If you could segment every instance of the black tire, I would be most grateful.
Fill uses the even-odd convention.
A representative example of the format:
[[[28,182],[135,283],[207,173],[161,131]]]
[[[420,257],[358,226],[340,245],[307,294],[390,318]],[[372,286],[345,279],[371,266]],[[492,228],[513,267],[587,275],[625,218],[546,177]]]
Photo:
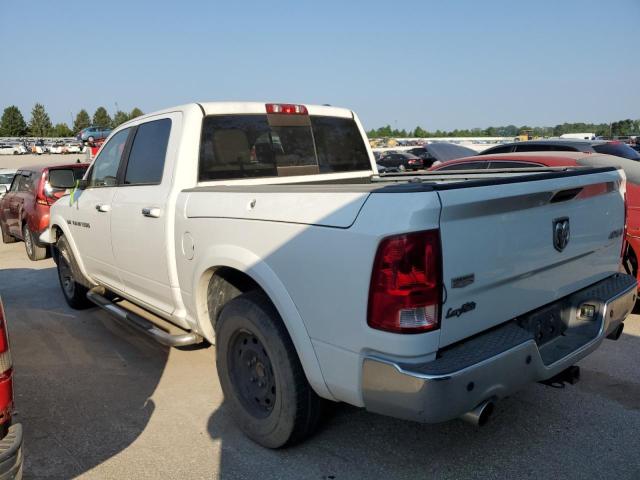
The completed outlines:
[[[48,254],[48,248],[37,245],[35,238],[33,234],[30,230],[26,224],[22,228],[23,240],[25,244],[25,249],[28,256],[32,261],[38,261],[47,258]]]
[[[406,171],[406,167],[402,164],[398,166],[398,168],[399,172],[404,172]]]
[[[92,136],[88,137],[87,141],[91,143],[93,143],[95,139],[93,138],[95,137]]]
[[[62,292],[68,305],[72,308],[78,310],[88,309],[94,305],[85,297],[89,288],[77,281],[81,274],[73,256],[73,254],[64,236],[61,236],[58,240],[56,246],[56,259],[58,276]]]
[[[322,401],[309,385],[292,342],[276,309],[262,292],[252,291],[240,295],[229,302],[223,309],[215,326],[217,370],[223,392],[232,416],[242,431],[255,442],[267,448],[279,448],[300,442],[312,434],[319,423]]]
[[[0,220],[0,231],[2,238],[2,242],[5,244],[13,243],[16,242],[16,238],[9,234],[8,229]]]

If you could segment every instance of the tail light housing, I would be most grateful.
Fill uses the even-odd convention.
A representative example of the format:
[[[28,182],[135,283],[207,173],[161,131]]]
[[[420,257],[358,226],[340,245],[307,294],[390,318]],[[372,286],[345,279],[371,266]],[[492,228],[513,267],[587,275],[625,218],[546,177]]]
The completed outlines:
[[[442,291],[442,267],[440,238],[438,229],[394,236],[386,238],[380,243],[375,257],[370,286],[367,322],[369,326],[375,329],[404,334],[421,333],[438,329],[440,325],[440,311]]]
[[[308,115],[307,109],[304,105],[290,104],[266,104],[266,110],[268,114],[279,114],[302,115]]]
[[[8,335],[6,321],[3,306],[0,299],[0,426],[4,426],[10,422],[13,408],[13,395],[12,372],[12,360],[10,352]]]

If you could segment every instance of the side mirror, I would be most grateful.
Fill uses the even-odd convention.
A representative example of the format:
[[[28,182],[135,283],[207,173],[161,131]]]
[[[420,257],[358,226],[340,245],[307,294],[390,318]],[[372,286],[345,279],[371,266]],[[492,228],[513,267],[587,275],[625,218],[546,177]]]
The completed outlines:
[[[8,187],[5,185],[0,185],[0,195],[3,195],[8,192]]]

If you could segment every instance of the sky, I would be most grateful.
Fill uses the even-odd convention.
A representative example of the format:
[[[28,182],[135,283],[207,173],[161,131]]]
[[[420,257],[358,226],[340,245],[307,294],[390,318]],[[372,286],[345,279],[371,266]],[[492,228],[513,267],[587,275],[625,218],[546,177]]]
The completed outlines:
[[[100,1],[0,0],[0,110],[15,103],[27,119],[35,102],[44,104],[53,122],[69,122],[82,107],[92,114],[100,104],[112,114],[118,109],[129,111],[136,106],[147,112],[194,101],[274,101],[336,105],[355,109],[367,129],[383,126],[411,129],[418,125],[429,130],[508,125],[550,126],[565,122],[609,122],[625,118],[640,119],[640,54],[638,36],[640,21],[640,0],[484,1],[459,0],[439,1],[282,1],[130,0]]]

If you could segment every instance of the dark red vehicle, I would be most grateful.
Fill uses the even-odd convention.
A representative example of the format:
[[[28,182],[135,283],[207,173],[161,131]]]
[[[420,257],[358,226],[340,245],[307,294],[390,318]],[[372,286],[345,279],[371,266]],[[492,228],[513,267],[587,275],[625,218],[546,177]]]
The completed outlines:
[[[23,455],[22,450],[23,436],[21,424],[14,421],[13,369],[6,321],[1,298],[0,300],[0,480],[18,480],[22,478]]]
[[[24,168],[17,171],[9,191],[0,201],[0,227],[3,243],[10,243],[20,240],[24,241],[27,254],[31,260],[40,260],[46,258],[49,252],[46,246],[40,244],[39,239],[40,233],[48,227],[50,206],[64,194],[65,190],[74,186],[76,181],[82,178],[89,164],[76,163],[68,165],[45,166]]]
[[[432,171],[473,170],[480,169],[534,168],[543,166],[547,167],[602,166],[618,166],[623,168],[627,177],[626,192],[626,202],[625,249],[623,259],[623,265],[628,274],[633,274],[640,282],[640,272],[638,266],[638,260],[640,253],[640,162],[616,156],[599,154],[564,152],[532,152],[528,153],[513,153],[486,155],[462,158],[442,163],[430,169]]]

